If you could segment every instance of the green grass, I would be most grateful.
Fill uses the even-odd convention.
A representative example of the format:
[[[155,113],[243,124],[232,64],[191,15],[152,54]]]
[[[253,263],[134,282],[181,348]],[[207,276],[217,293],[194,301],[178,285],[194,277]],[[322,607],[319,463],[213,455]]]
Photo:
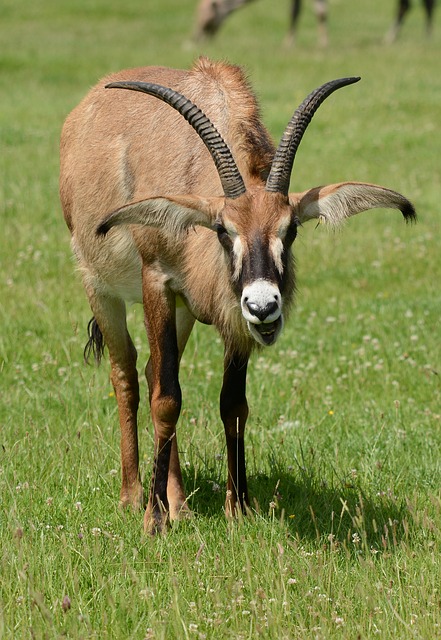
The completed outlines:
[[[0,143],[0,315],[2,327],[0,334],[0,638],[275,638],[441,638],[440,583],[441,570],[440,211],[441,188],[440,77],[441,29],[437,26],[431,42],[424,37],[422,11],[415,7],[396,46],[384,46],[381,41],[391,21],[393,4],[375,0],[354,8],[341,0],[331,1],[330,46],[326,51],[316,50],[313,14],[306,2],[297,49],[285,50],[281,44],[286,30],[288,1],[270,4],[262,0],[231,17],[217,40],[199,49],[189,44],[195,1],[90,0],[29,3],[5,0],[2,7]],[[182,363],[184,404],[179,430],[185,481],[195,517],[154,540],[142,537],[142,514],[121,513],[117,506],[119,491],[119,433],[106,362],[99,370],[82,366],[82,353],[89,310],[71,255],[57,194],[59,133],[64,118],[97,79],[111,70],[145,64],[187,67],[199,52],[245,65],[261,100],[264,120],[278,139],[294,108],[313,87],[336,76],[360,74],[363,82],[332,96],[316,116],[297,155],[292,190],[348,179],[378,182],[405,193],[418,207],[419,225],[407,227],[394,211],[364,213],[337,233],[305,226],[295,244],[299,289],[296,308],[278,344],[253,359],[249,377],[250,417],[246,440],[253,513],[241,522],[226,522],[222,512],[226,472],[224,439],[217,409],[223,349],[213,329],[197,326]],[[139,422],[143,478],[150,477],[152,436],[146,403],[146,383],[142,381],[144,400]],[[130,310],[130,326],[143,363],[149,355],[139,307]]]

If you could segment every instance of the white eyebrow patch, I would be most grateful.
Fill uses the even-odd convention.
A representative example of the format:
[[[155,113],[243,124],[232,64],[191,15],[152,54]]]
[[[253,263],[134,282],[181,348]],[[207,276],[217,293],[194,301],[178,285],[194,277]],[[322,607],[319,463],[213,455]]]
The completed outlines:
[[[242,269],[243,257],[244,252],[243,249],[243,244],[239,236],[237,233],[233,240],[233,246],[234,266],[233,279],[238,280]]]
[[[224,224],[226,231],[233,241],[237,238],[238,234],[236,227],[229,221],[226,221]]]
[[[281,221],[278,228],[278,232],[277,235],[279,239],[284,240],[289,226],[291,222],[291,217],[289,216],[285,216]]]
[[[276,267],[280,275],[284,274],[283,273],[283,266],[282,255],[284,250],[283,243],[280,237],[273,238],[272,237],[270,241],[270,251]]]
[[[283,273],[283,264],[282,257],[284,248],[283,245],[283,241],[285,238],[289,227],[291,223],[291,216],[286,216],[282,218],[279,224],[277,232],[277,237],[270,238],[270,251],[276,267],[281,276]]]

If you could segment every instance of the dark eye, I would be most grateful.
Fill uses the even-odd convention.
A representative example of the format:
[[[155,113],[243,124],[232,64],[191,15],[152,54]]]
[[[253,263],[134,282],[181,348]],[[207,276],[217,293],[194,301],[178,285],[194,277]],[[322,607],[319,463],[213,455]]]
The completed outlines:
[[[298,218],[293,218],[287,230],[285,238],[285,244],[286,246],[290,246],[296,238],[298,226],[300,226],[300,222]]]
[[[219,222],[218,222],[214,224],[214,230],[216,231],[219,241],[225,249],[230,249],[232,244],[231,239],[225,227]]]
[[[227,234],[227,232],[225,228],[220,222],[216,222],[213,227],[217,234],[220,235]]]

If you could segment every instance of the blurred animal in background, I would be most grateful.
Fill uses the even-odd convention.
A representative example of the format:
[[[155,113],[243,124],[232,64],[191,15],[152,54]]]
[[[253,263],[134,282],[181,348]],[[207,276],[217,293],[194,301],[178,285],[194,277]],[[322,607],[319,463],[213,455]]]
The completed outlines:
[[[196,27],[194,36],[197,41],[215,36],[223,23],[230,14],[245,5],[254,0],[200,0],[197,10],[196,23]]]
[[[215,36],[226,19],[230,14],[241,7],[255,1],[253,0],[200,0],[197,11],[194,39],[197,41]],[[326,46],[328,42],[327,23],[327,0],[313,0],[313,6],[318,24],[318,41],[321,46]],[[287,45],[294,45],[297,26],[302,6],[302,0],[291,0],[289,29],[286,41]]]
[[[396,40],[398,36],[405,18],[411,7],[411,0],[398,0],[398,4],[396,18],[391,28],[386,35],[385,40],[388,43],[392,43]],[[423,0],[422,4],[424,8],[426,16],[426,31],[427,35],[430,35],[432,30],[433,20],[435,5],[435,0]]]

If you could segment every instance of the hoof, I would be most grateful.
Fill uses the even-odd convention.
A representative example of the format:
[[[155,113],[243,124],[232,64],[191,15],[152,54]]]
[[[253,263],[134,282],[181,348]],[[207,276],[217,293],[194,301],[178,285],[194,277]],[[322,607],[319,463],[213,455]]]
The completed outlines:
[[[170,521],[178,521],[185,520],[189,519],[193,517],[193,513],[188,506],[186,502],[184,502],[176,505],[170,506]]]
[[[136,511],[145,508],[146,503],[145,499],[143,486],[141,484],[137,484],[129,489],[125,488],[121,489],[120,496],[120,500],[119,504],[122,509],[131,508]]]
[[[237,500],[233,494],[231,490],[227,490],[227,494],[225,504],[225,514],[227,519],[240,519],[244,516],[246,516],[249,509],[248,500],[247,496],[244,496],[242,501]]]
[[[164,509],[155,508],[153,509],[148,506],[145,512],[144,519],[144,533],[149,536],[154,536],[165,533],[169,527],[170,523],[169,513]]]

